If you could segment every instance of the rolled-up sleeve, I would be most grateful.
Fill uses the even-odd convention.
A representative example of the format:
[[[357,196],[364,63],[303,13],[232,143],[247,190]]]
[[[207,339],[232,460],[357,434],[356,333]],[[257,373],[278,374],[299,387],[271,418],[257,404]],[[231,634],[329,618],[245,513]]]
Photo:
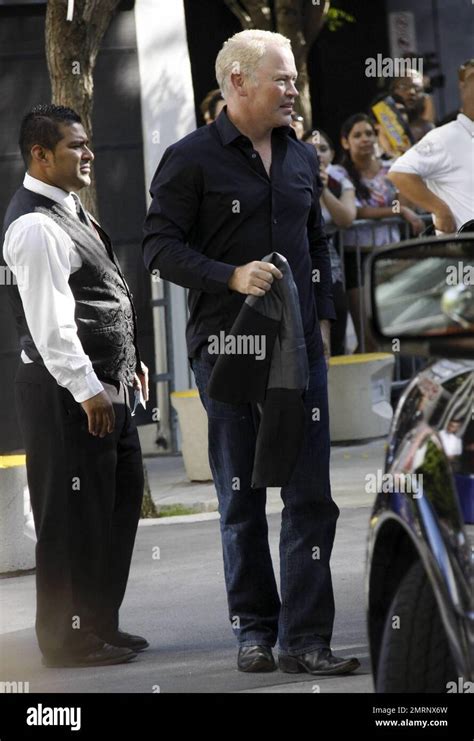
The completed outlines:
[[[146,267],[151,272],[159,270],[159,277],[190,289],[196,289],[211,293],[230,292],[228,282],[236,267],[207,257],[193,247],[193,233],[197,225],[202,193],[202,175],[199,166],[187,161],[183,153],[170,146],[164,154],[153,179],[150,191],[152,201],[144,224],[143,256]]]

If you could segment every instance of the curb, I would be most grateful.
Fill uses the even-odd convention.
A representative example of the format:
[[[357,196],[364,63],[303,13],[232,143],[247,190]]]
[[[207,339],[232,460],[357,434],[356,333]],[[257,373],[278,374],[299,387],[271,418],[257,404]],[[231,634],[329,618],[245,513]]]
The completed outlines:
[[[206,512],[197,512],[194,514],[173,516],[156,518],[148,518],[140,520],[138,526],[141,527],[160,525],[191,523],[214,520],[219,519],[219,513],[216,511]]]

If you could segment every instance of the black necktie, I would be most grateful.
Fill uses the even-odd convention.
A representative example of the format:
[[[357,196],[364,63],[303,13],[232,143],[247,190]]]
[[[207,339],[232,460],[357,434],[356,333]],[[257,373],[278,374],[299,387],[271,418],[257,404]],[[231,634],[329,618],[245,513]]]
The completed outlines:
[[[94,225],[92,221],[86,212],[81,202],[79,197],[75,193],[71,192],[75,205],[77,214],[79,219],[85,226],[91,230],[95,238],[103,245],[111,259],[113,258],[110,252],[110,247],[106,243],[98,230]]]
[[[78,217],[83,224],[91,229],[92,224],[85,211],[79,197],[75,193],[71,193],[75,202],[76,210]]]

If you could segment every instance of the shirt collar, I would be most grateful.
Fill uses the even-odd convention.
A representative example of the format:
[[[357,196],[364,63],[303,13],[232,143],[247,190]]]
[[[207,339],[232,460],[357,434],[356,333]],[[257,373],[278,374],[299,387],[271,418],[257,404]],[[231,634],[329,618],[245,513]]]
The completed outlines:
[[[60,188],[48,184],[31,176],[29,173],[26,173],[24,178],[23,185],[26,189],[46,197],[47,198],[67,207],[73,214],[77,216],[77,212],[75,202],[73,196],[69,193]]]
[[[474,135],[474,121],[469,118],[469,117],[462,113],[459,113],[457,117],[457,121],[467,130],[469,134]]]
[[[227,106],[224,107],[216,119],[215,123],[221,139],[224,146],[230,144],[240,137],[246,137],[230,120],[227,114]],[[272,132],[279,136],[289,136],[297,140],[296,131],[290,126],[275,127]]]

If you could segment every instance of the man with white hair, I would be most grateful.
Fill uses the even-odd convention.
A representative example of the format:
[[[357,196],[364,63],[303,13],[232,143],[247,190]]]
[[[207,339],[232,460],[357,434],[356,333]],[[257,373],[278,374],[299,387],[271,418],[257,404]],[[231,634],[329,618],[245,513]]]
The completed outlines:
[[[333,656],[330,647],[334,617],[334,600],[329,563],[339,511],[331,496],[329,477],[329,434],[326,360],[329,355],[329,321],[336,318],[331,293],[330,259],[319,206],[320,186],[318,160],[314,149],[299,141],[290,123],[297,92],[295,85],[297,74],[289,40],[280,34],[250,29],[233,36],[224,45],[216,59],[216,77],[226,103],[215,122],[186,136],[166,150],[151,184],[152,203],[145,223],[144,258],[148,270],[189,289],[188,353],[209,424],[209,458],[219,502],[229,617],[239,644],[238,667],[241,671],[273,671],[276,667],[271,648],[279,641],[281,670],[292,673],[345,674],[359,667],[358,660]],[[274,250],[287,259],[297,286],[310,373],[304,400],[306,420],[303,443],[291,481],[280,489],[284,505],[280,541],[281,602],[278,594],[269,548],[265,509],[266,489],[250,486],[256,446],[256,424],[251,405],[219,402],[207,395],[207,384],[218,356],[208,353],[209,338],[230,329],[247,296],[263,296],[282,275],[275,265],[260,259]]]

